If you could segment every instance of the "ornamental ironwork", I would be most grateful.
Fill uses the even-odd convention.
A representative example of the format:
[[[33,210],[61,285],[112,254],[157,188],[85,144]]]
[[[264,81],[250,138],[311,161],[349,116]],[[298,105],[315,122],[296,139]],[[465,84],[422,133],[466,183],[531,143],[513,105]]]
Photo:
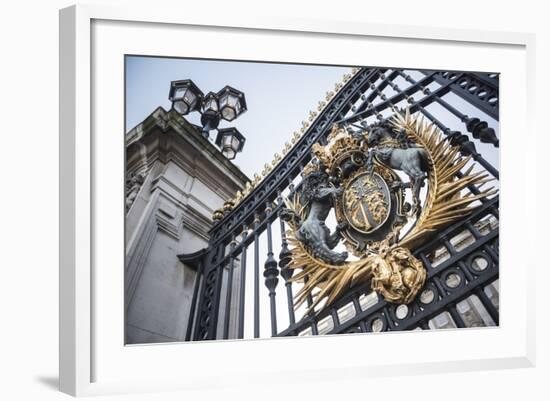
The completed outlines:
[[[209,245],[201,254],[186,340],[244,338],[248,326],[254,339],[266,334],[260,323],[267,313],[270,336],[287,336],[423,329],[438,327],[463,327],[479,324],[465,311],[464,303],[474,298],[486,312],[491,325],[499,325],[498,296],[494,296],[499,261],[498,240],[499,196],[486,181],[499,179],[499,171],[479,152],[478,145],[499,147],[499,139],[490,119],[498,120],[498,74],[436,71],[423,71],[414,74],[409,70],[368,67],[355,69],[336,85],[307,117],[286,143],[240,193],[214,213]],[[459,121],[451,127],[433,113],[436,108]],[[452,100],[451,96],[457,95],[467,108]]]
[[[437,231],[468,215],[474,210],[469,206],[472,202],[496,194],[495,190],[488,188],[475,195],[461,192],[469,185],[479,186],[487,181],[488,174],[481,172],[473,173],[473,165],[459,179],[455,175],[470,162],[470,157],[462,157],[458,147],[450,144],[438,128],[407,111],[394,114],[387,122],[370,125],[355,133],[334,124],[325,146],[312,145],[313,158],[304,169],[302,185],[291,199],[286,199],[286,208],[282,212],[282,217],[290,226],[287,236],[291,251],[290,268],[301,270],[293,276],[293,281],[308,280],[297,294],[296,306],[302,305],[310,296],[313,301],[307,310],[312,310],[324,299],[328,306],[350,289],[363,282],[367,282],[389,302],[409,304],[422,288],[426,279],[426,271],[421,261],[412,255],[411,249],[425,242]],[[332,208],[336,210],[337,227],[333,232],[324,223]],[[357,260],[347,261],[348,253],[333,251],[341,239]],[[420,188],[428,182],[427,196],[424,205],[420,205]],[[410,180],[404,183],[395,170],[403,171]],[[404,201],[406,190],[411,191],[412,205]],[[409,221],[413,227],[403,235],[401,231]]]

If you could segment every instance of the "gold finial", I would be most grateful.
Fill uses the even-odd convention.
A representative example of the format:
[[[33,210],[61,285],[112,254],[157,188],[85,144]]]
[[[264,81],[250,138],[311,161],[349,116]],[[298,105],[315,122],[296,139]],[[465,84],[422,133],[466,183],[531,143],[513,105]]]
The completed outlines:
[[[244,189],[244,195],[246,196],[251,192],[253,188],[250,182],[247,182]]]
[[[285,145],[283,149],[283,153],[285,154],[289,152],[292,147],[290,143],[289,142],[285,142]]]
[[[330,99],[334,96],[334,92],[330,91],[329,90],[326,94],[326,98],[325,96],[326,101],[330,101]]]
[[[274,158],[272,162],[273,167],[274,166],[283,158],[278,154],[280,153],[275,153],[274,156]]]
[[[310,111],[309,114],[309,121],[313,121],[316,118],[317,114],[315,111]]]
[[[212,219],[216,222],[222,220],[223,216],[223,209],[218,209],[213,212]]]
[[[319,101],[317,109],[319,112],[326,106],[326,102],[322,100],[320,101]]]
[[[262,174],[264,177],[268,175],[271,170],[271,166],[270,165],[266,163],[265,165],[264,163],[264,167],[262,171]]]
[[[343,80],[346,82],[350,80],[351,78],[351,74],[347,73],[345,75],[344,73]]]
[[[234,206],[234,204],[233,200],[229,200],[224,203],[223,208],[224,212],[228,212],[232,210]]]
[[[237,204],[243,199],[243,195],[241,191],[239,191],[241,190],[237,191],[236,195],[233,201],[236,205]]]
[[[253,179],[253,183],[254,187],[261,181],[261,177],[256,173],[254,173]]]

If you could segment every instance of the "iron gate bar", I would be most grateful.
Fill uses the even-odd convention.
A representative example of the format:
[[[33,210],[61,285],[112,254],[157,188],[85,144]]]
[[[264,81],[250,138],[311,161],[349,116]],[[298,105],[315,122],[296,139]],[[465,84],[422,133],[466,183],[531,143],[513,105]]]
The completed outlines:
[[[264,265],[264,270],[265,284],[269,291],[270,312],[271,322],[271,330],[272,336],[276,335],[277,331],[276,304],[275,295],[276,297],[275,289],[278,283],[278,275],[277,262],[274,257],[272,241],[272,234],[271,221],[269,221],[269,216],[277,215],[273,210],[269,203],[266,206],[266,212],[268,215],[266,232],[267,230],[267,258]]]
[[[432,77],[428,76],[405,89],[400,90],[397,94],[382,102],[373,107],[379,111],[390,109],[392,105],[396,104],[403,100],[407,100],[409,98],[427,83],[428,84],[432,82]],[[409,106],[412,114],[417,111],[419,106],[423,107],[433,102],[435,97],[443,96],[450,91],[450,84],[445,86],[441,86],[429,94],[424,96],[419,100],[412,102],[412,106]],[[350,121],[350,120],[355,121],[364,119],[374,115],[371,108],[350,117],[338,123],[344,123],[344,124]],[[415,103],[417,108],[413,110]]]
[[[491,73],[475,72],[469,72],[477,78],[481,80],[486,84],[490,86],[493,90],[498,91],[499,89],[498,84],[499,86],[499,73]],[[490,75],[491,75],[494,74],[496,78],[491,78]]]
[[[476,85],[478,89],[476,93],[480,93],[483,90],[488,91],[484,98],[488,100],[483,100],[478,96],[461,87],[456,79],[450,79],[443,76],[444,72],[436,72],[433,76],[436,82],[442,85],[450,84],[450,90],[468,102],[472,104],[494,119],[498,121],[499,117],[498,96],[495,104],[491,105],[488,101],[491,97],[498,93],[498,89],[495,90],[494,85],[488,83],[477,75],[472,73],[466,74],[460,74],[465,78],[470,80],[468,86]],[[434,72],[425,71],[421,71],[425,74],[431,74]]]
[[[254,283],[254,338],[259,338],[260,333],[259,328],[259,321],[260,317],[259,308],[259,283],[260,279],[259,266],[259,218],[257,213],[254,218]],[[243,242],[246,243],[246,241]]]
[[[358,297],[353,297],[352,301],[354,306],[355,313],[356,315],[360,313],[362,309],[361,308],[360,303]],[[361,320],[359,324],[360,332],[363,332],[361,333],[367,332],[367,328],[365,322]]]
[[[207,293],[206,286],[208,281],[215,279],[213,278],[221,272],[219,271],[207,271],[209,272],[204,271],[204,278],[201,284],[199,308],[194,319],[194,339],[206,340],[212,333],[211,325],[212,320],[217,321],[219,300],[219,291],[218,285],[221,285],[221,280],[215,280],[215,287],[211,293]],[[222,251],[222,245],[205,252],[203,267],[207,264],[212,264],[219,255],[220,251]],[[203,312],[206,307],[210,313],[205,316]],[[203,327],[198,323],[201,323],[201,318],[204,323]],[[191,325],[191,319],[189,323]]]
[[[226,289],[225,310],[224,315],[223,338],[228,339],[229,330],[229,326],[231,306],[231,301],[232,293],[233,285],[232,287],[235,261],[235,257],[233,251],[232,251],[236,245],[234,236],[230,244],[230,255],[228,274],[228,279]],[[223,266],[220,270],[223,272]]]
[[[246,263],[247,247],[244,247],[241,253],[241,258],[239,292],[239,315],[238,332],[237,337],[242,339],[244,336],[244,326],[245,304],[245,292],[246,270]],[[247,231],[246,227],[243,227],[243,236],[246,241]]]
[[[281,211],[280,206],[277,213],[280,225],[281,247],[279,258],[279,264],[281,275],[285,281],[285,285],[287,300],[289,320],[290,324],[295,324],[295,319],[294,304],[293,300],[292,283],[290,280],[293,274],[293,269],[288,268],[288,264],[292,255],[288,247],[284,220],[280,217]],[[277,205],[282,205],[283,201],[281,191],[278,191]],[[290,188],[291,194],[294,190],[294,187]]]
[[[421,112],[438,126],[447,137],[452,131],[437,119],[423,107],[421,101],[411,107],[411,112],[416,108],[421,111]],[[477,162],[483,167],[492,175],[497,179],[499,179],[499,171],[493,166],[476,151],[468,154]],[[477,194],[474,190],[472,192]],[[457,176],[461,176],[458,173]]]
[[[419,110],[431,120],[447,135],[452,131],[427,111],[424,107],[435,101],[459,118],[464,123],[468,124],[473,120],[467,115],[462,113],[442,99],[443,94],[433,97],[427,96],[423,99],[417,102],[411,102],[417,106]],[[474,160],[484,167],[494,177],[498,179],[499,177],[499,171],[487,161],[479,152],[475,151],[475,145],[472,151],[469,152],[472,156]],[[404,76],[406,75],[400,72],[400,75],[406,79],[409,82],[413,84],[417,83],[410,75]],[[498,148],[498,140],[493,145]],[[427,87],[428,91],[427,95],[432,94]],[[417,111],[412,106],[411,111]],[[464,150],[462,146],[460,150]],[[400,90],[393,88],[397,91]]]
[[[400,102],[418,91],[420,86],[422,85],[431,83],[433,80],[433,76],[427,76],[415,84],[403,89],[401,93],[395,95],[390,98],[360,112],[358,112],[346,118],[344,118],[335,122],[341,125],[350,124],[361,120],[377,114],[372,112],[375,110],[382,111],[391,108],[391,106]],[[448,89],[444,86],[442,86],[435,91],[429,96],[435,96],[442,95],[443,90]]]
[[[420,111],[429,119],[441,129],[447,136],[450,132],[449,128],[447,127],[424,108],[433,101],[448,93],[449,89],[450,88],[442,86],[435,91],[429,93],[419,101],[411,101],[409,100],[406,92],[393,85],[392,87],[398,94],[387,101],[390,101],[400,95],[404,98],[397,101],[398,102],[406,98],[409,103],[411,104],[409,108],[412,114],[413,112]],[[499,179],[499,172],[476,151],[472,153],[473,159],[481,165],[496,178]],[[417,88],[415,92],[419,90],[424,90],[424,81],[431,79],[431,75],[420,81],[414,81],[410,75],[399,72],[399,74],[407,81]],[[479,190],[473,185],[469,185],[468,187],[473,194],[479,194]],[[458,80],[462,78],[462,73],[454,79]],[[355,116],[353,116],[345,120],[346,123]],[[456,175],[461,179],[461,174],[460,173]],[[480,201],[485,202],[484,198]],[[366,113],[370,111],[373,109],[369,109]],[[392,105],[396,103],[392,101]],[[377,108],[376,107],[374,111],[375,113]]]
[[[370,107],[372,102],[377,96],[374,91],[367,95],[365,100],[356,111],[355,114],[359,113],[365,110]],[[383,79],[381,83],[376,87],[384,89],[391,81],[397,75],[395,70],[389,74],[387,78]],[[378,69],[378,77],[384,74],[389,70],[386,69]],[[370,87],[372,90],[374,83]]]

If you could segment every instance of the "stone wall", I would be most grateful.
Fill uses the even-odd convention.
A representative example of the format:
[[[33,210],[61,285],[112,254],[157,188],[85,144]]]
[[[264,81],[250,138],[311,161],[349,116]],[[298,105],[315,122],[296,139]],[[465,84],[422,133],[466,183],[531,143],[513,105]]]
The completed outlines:
[[[206,139],[201,135],[200,130],[175,113],[159,108],[140,125],[128,132],[126,155],[127,166],[125,299],[126,315],[126,343],[131,344],[184,340],[187,327],[197,272],[190,266],[184,265],[176,255],[195,252],[208,245],[208,233],[212,225],[212,213],[246,184],[248,178]]]

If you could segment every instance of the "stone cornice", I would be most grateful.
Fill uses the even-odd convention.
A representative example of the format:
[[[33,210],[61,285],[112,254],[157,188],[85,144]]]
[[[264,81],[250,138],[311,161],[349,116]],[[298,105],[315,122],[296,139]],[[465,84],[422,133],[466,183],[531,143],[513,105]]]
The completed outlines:
[[[159,131],[166,133],[172,133],[185,141],[197,149],[209,166],[220,171],[225,177],[230,178],[240,187],[244,187],[250,180],[237,166],[230,161],[207,139],[202,136],[199,128],[190,123],[173,110],[167,111],[160,106],[141,123],[127,132],[126,139],[127,155],[136,146],[149,136]]]

